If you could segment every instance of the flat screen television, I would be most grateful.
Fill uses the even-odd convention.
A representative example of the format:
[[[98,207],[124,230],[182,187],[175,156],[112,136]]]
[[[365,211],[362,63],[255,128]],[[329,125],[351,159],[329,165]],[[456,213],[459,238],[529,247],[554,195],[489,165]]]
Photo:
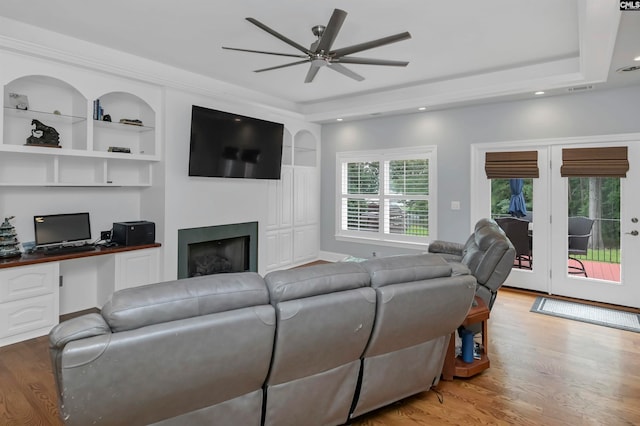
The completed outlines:
[[[254,118],[206,108],[193,105],[192,110],[189,164],[189,176],[264,179],[280,179],[284,125],[279,123]]]
[[[61,245],[66,243],[90,240],[91,236],[89,213],[85,212],[81,213],[61,214],[34,216],[34,222],[35,240],[36,246],[40,246]]]

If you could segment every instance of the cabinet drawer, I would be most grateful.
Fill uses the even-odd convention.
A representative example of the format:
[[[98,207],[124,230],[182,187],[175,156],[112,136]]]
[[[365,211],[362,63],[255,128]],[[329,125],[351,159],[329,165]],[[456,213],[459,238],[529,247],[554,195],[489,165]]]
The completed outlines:
[[[56,304],[54,298],[54,294],[46,295],[0,304],[0,338],[26,333],[31,331],[48,327],[53,327],[57,322]]]
[[[25,266],[3,269],[0,273],[0,303],[14,301],[41,295],[54,293],[58,282],[58,271],[59,265],[55,262],[45,263],[45,264]]]

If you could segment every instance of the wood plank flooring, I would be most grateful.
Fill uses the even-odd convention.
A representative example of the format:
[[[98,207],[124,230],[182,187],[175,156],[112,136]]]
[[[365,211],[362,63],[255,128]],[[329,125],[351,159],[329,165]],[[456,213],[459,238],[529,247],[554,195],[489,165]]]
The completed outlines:
[[[489,331],[491,368],[475,377],[440,383],[439,390],[444,400],[440,403],[435,392],[425,392],[354,420],[353,426],[408,425],[640,425],[640,334],[528,312],[536,295],[503,288],[499,294],[489,322]],[[57,411],[56,393],[45,336],[20,343],[0,348],[0,425],[61,425]]]

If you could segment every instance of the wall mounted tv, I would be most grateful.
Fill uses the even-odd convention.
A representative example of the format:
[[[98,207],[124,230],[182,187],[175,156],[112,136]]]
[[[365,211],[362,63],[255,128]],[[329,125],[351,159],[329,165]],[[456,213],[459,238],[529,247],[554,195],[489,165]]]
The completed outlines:
[[[242,178],[263,179],[280,179],[284,124],[277,123],[197,106],[193,105],[192,110],[189,164],[189,176]]]

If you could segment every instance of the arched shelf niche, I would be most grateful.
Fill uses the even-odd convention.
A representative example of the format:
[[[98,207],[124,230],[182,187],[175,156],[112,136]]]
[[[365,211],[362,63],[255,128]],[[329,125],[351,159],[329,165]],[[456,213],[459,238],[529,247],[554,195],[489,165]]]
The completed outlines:
[[[304,166],[315,167],[317,164],[317,142],[315,136],[310,132],[306,130],[302,130],[296,133],[294,140],[293,159],[295,166]]]
[[[293,139],[292,135],[289,130],[285,128],[284,131],[283,136],[282,159],[282,165],[290,166],[293,165]]]
[[[73,86],[59,79],[43,75],[30,75],[15,79],[4,86],[4,104],[3,145],[20,146],[25,144],[27,139],[31,134],[33,120],[38,120],[43,124],[54,128],[59,134],[59,147],[71,150],[87,150],[87,99]]]
[[[154,156],[156,152],[156,113],[147,102],[135,95],[124,92],[111,92],[98,97],[100,112],[93,113],[93,151],[105,152],[116,150],[129,150],[131,154],[147,156]]]

